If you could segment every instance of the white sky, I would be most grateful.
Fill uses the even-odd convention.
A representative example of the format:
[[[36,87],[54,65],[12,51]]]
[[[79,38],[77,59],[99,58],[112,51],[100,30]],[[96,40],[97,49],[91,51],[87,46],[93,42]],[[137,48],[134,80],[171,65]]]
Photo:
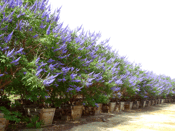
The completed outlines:
[[[175,78],[175,53],[174,49],[175,41],[175,0],[111,0],[49,0],[53,13],[56,8],[62,6],[60,14],[60,22],[64,22],[64,27],[68,25],[73,30],[82,25],[83,25],[85,31],[89,31],[98,33],[100,30],[101,34],[101,38],[98,43],[109,38],[110,38],[109,44],[115,49],[118,51],[120,56],[127,56],[129,62],[134,62],[137,64],[141,64],[143,70],[153,71],[153,73],[158,74],[163,74],[172,78]]]

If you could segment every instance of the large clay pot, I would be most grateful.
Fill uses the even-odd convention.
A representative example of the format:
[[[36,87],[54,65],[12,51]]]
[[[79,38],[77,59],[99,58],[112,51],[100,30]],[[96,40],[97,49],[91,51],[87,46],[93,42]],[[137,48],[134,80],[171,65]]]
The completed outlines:
[[[155,100],[151,100],[151,106],[155,105]]]
[[[171,99],[171,102],[173,102],[173,99]]]
[[[0,131],[5,131],[8,126],[9,122],[9,119],[8,121],[5,117],[4,119],[4,113],[0,113]]]
[[[114,112],[115,106],[116,106],[116,102],[110,102],[109,107],[109,111],[110,113]]]
[[[109,113],[109,104],[103,104],[102,107],[102,112],[107,113]]]
[[[158,104],[160,104],[160,99],[158,99]]]
[[[147,101],[146,102],[147,107],[151,106],[151,101],[149,100]]]
[[[140,107],[143,108],[146,106],[146,101],[140,101]]]
[[[71,107],[71,116],[73,120],[79,120],[81,118],[83,109],[83,105],[75,105]]]
[[[124,106],[125,102],[119,102],[120,107],[119,110],[120,111],[124,110]]]
[[[138,109],[140,105],[140,101],[134,101],[133,104],[133,109]]]
[[[153,101],[155,102],[154,105],[157,105],[158,101],[157,99]]]
[[[41,121],[42,119],[44,123],[45,124],[40,126],[42,127],[52,125],[53,120],[55,113],[55,109],[57,108],[47,108],[49,109],[45,108],[47,109],[41,109],[40,112],[39,117]]]
[[[125,110],[131,110],[133,106],[133,102],[125,102],[124,107]]]
[[[95,111],[95,115],[100,114],[101,114],[102,110],[102,104],[98,103],[98,106]]]
[[[162,104],[165,103],[165,99],[162,99]]]
[[[118,104],[116,104],[114,111],[114,113],[118,113],[120,110],[120,105]]]

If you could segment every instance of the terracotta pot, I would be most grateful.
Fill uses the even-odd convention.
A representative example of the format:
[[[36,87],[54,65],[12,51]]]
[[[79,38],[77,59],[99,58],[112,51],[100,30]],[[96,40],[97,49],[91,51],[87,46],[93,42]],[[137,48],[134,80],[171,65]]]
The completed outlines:
[[[161,102],[161,99],[158,99],[158,104],[162,103]]]
[[[37,109],[39,108],[35,105],[23,105],[24,111],[25,111],[25,115],[29,116],[38,115],[39,115],[39,113],[41,109]]]
[[[83,105],[74,105],[76,106],[72,106],[71,109],[71,118],[74,120],[79,120],[81,118],[83,109]]]
[[[52,125],[53,120],[55,113],[55,109],[57,108],[47,108],[49,109],[45,108],[47,109],[39,109],[40,114],[39,115],[40,120],[43,120],[44,124],[45,125],[41,125],[41,127]]]
[[[151,106],[151,101],[149,100],[150,101],[146,101],[146,105],[147,107]]]
[[[173,102],[173,99],[171,99],[171,102]]]
[[[146,106],[146,101],[141,101],[140,103],[140,107],[143,108]]]
[[[165,99],[162,99],[162,103],[165,103]]]
[[[120,105],[118,104],[116,104],[114,111],[114,113],[118,113],[120,110]]]
[[[102,112],[107,113],[109,113],[109,104],[103,104],[102,107]]]
[[[124,106],[124,110],[131,110],[133,106],[133,102],[125,102]]]
[[[61,119],[62,117],[62,109],[61,108],[57,108],[55,111],[55,116],[53,117]]]
[[[155,102],[154,105],[157,105],[158,101],[157,99],[153,101]]]
[[[151,106],[155,105],[155,100],[151,100]]]
[[[95,115],[100,114],[101,114],[102,110],[102,104],[100,103],[99,102],[98,106],[95,111]]]
[[[10,121],[5,119],[7,118],[4,118],[4,113],[0,113],[0,131],[5,131],[8,126],[9,122]]]
[[[124,110],[124,108],[125,102],[119,102],[119,107],[120,105],[119,110],[120,111]]]
[[[140,101],[134,101],[133,104],[133,109],[138,109],[140,105]]]
[[[114,112],[115,106],[116,106],[116,102],[110,102],[109,107],[109,112],[112,112],[110,113]]]

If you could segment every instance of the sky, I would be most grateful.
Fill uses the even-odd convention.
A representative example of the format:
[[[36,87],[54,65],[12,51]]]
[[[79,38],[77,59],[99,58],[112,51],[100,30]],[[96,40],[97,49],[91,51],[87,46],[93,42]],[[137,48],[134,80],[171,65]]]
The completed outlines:
[[[116,49],[116,50],[120,56],[126,56],[128,61],[132,63],[140,64],[142,70],[152,71],[157,75],[161,74],[175,78],[175,53],[174,49],[175,41],[175,1],[173,0],[121,0],[49,0],[49,4],[51,4],[51,12],[54,12],[54,10],[62,6],[60,14],[60,22],[64,22],[63,27],[69,26],[69,28],[73,30],[82,25],[85,31],[95,32],[97,33],[101,32],[101,37],[98,42],[100,43],[102,41],[110,38],[109,45],[112,46],[112,50]]]

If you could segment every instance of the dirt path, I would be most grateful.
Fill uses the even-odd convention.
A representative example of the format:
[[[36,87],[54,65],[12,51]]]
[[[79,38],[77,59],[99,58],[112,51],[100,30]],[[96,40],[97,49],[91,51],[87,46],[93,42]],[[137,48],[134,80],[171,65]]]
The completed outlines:
[[[161,104],[154,106],[146,107],[142,109],[136,109],[129,111],[125,111],[117,114],[103,113],[100,115],[87,117],[83,116],[80,121],[72,121],[68,122],[62,121],[53,121],[54,125],[52,127],[48,127],[41,130],[42,131],[175,131],[175,103],[163,103],[165,104]]]
[[[175,103],[163,103],[165,104],[160,104],[155,106],[147,107],[144,108],[144,109],[129,111],[126,112],[126,111],[116,115],[114,117],[108,118],[109,119],[105,122],[97,122],[89,123],[87,124],[74,127],[73,128],[68,130],[69,131],[175,131]]]

